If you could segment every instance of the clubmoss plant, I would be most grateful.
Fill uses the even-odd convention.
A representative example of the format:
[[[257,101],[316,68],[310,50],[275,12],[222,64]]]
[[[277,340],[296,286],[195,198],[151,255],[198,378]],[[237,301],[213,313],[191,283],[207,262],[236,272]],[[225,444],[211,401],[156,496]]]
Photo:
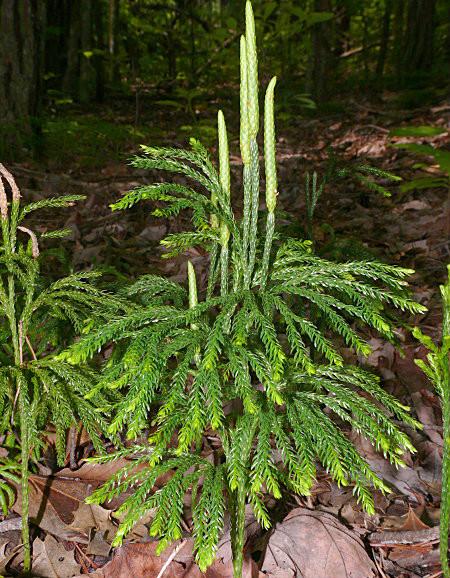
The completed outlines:
[[[55,358],[55,353],[68,343],[61,338],[63,324],[65,335],[69,334],[68,325],[82,331],[84,320],[98,311],[117,310],[116,301],[95,288],[91,282],[97,275],[93,273],[76,273],[50,283],[41,271],[41,244],[45,239],[62,237],[71,231],[63,230],[47,232],[39,236],[22,222],[30,213],[44,208],[51,209],[70,206],[84,197],[73,195],[51,198],[23,205],[20,192],[11,173],[0,163],[0,207],[1,229],[0,260],[0,333],[2,337],[0,351],[0,433],[9,439],[16,436],[20,445],[20,455],[17,461],[7,460],[0,465],[0,503],[4,511],[15,499],[9,483],[21,484],[22,531],[24,550],[24,573],[30,572],[31,562],[28,518],[29,504],[29,463],[32,458],[38,458],[42,443],[41,434],[49,422],[56,427],[56,447],[59,464],[64,464],[66,453],[66,432],[71,426],[78,427],[80,420],[88,432],[95,447],[99,450],[103,446],[98,432],[106,430],[103,418],[95,409],[105,402],[100,394],[89,402],[84,397],[93,387],[93,373],[87,369],[81,369]]]
[[[416,313],[424,310],[408,296],[406,278],[412,271],[374,262],[333,263],[313,254],[310,241],[276,239],[277,182],[273,104],[276,79],[271,80],[266,91],[264,117],[265,229],[258,231],[261,179],[257,137],[259,126],[257,52],[251,2],[246,3],[246,32],[241,41],[241,119],[240,142],[243,165],[243,215],[238,219],[231,205],[229,163],[225,119],[219,111],[219,172],[215,168],[204,146],[192,139],[190,149],[142,147],[144,155],[132,159],[133,166],[182,174],[199,185],[201,191],[184,184],[164,183],[143,186],[126,194],[113,208],[124,209],[146,199],[161,201],[154,214],[170,217],[190,208],[195,230],[170,236],[162,242],[172,255],[194,245],[204,246],[210,254],[208,286],[202,300],[199,296],[194,268],[188,262],[188,290],[164,278],[146,275],[129,288],[129,296],[140,296],[143,307],[87,334],[64,354],[71,363],[83,362],[107,344],[116,343],[98,387],[122,392],[109,430],[112,437],[125,430],[131,440],[151,429],[149,441],[97,459],[103,463],[124,455],[134,459],[89,498],[90,503],[101,503],[133,488],[133,492],[119,509],[123,517],[114,544],[118,545],[140,517],[155,507],[150,535],[160,537],[159,551],[182,536],[184,496],[191,491],[196,560],[202,572],[214,561],[226,511],[230,514],[235,577],[242,576],[245,510],[247,502],[264,528],[270,527],[271,518],[265,502],[268,495],[280,498],[286,489],[307,496],[313,484],[318,460],[339,485],[353,485],[355,496],[370,513],[374,511],[371,489],[389,490],[359,454],[332,416],[366,437],[395,465],[402,465],[403,450],[414,448],[390,417],[415,425],[409,410],[382,389],[375,375],[345,364],[338,347],[343,343],[364,355],[371,351],[358,326],[374,329],[388,339],[394,340],[394,326],[384,309],[395,308]],[[328,330],[323,332],[309,314],[312,305]],[[162,488],[155,489],[155,481],[164,474],[171,474]],[[212,450],[203,440],[210,435],[217,439]]]
[[[442,299],[443,320],[442,327],[442,341],[440,345],[436,345],[430,337],[422,333],[417,327],[414,331],[414,335],[429,351],[426,361],[420,359],[414,360],[433,384],[441,400],[443,423],[443,436],[444,444],[443,448],[442,479],[441,511],[440,522],[440,556],[443,574],[444,578],[450,578],[450,571],[448,561],[448,548],[450,505],[450,384],[449,354],[450,348],[450,266],[449,264],[447,282],[440,287]]]

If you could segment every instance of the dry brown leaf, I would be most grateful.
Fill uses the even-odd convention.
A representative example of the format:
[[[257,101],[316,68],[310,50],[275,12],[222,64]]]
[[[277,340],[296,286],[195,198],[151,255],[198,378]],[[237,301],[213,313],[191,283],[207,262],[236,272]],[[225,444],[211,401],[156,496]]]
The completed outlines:
[[[36,539],[33,544],[33,575],[37,577],[48,578],[71,578],[80,571],[80,566],[75,560],[74,555],[74,551],[66,551],[63,545],[56,540],[52,536],[47,535],[44,541]]]
[[[80,532],[73,525],[76,511],[87,512],[84,508],[84,500],[96,488],[108,479],[119,469],[129,462],[124,460],[117,460],[117,462],[106,464],[84,464],[79,470],[73,471],[67,468],[59,472],[54,476],[30,475],[30,520],[42,529],[61,539],[72,540],[82,543],[88,543],[86,528]],[[20,487],[17,487],[18,497],[13,509],[16,513],[21,514],[21,498]],[[126,497],[126,493],[121,496],[121,500],[112,502],[109,506],[113,509],[119,505]]]
[[[415,500],[417,499],[417,494],[423,493],[423,482],[421,478],[424,469],[419,466],[410,467],[410,458],[406,453],[403,457],[407,464],[407,467],[397,468],[376,451],[369,441],[356,432],[351,432],[350,438],[360,454],[367,462],[372,470],[387,483],[398,490],[401,494],[406,495]]]
[[[375,567],[365,550],[361,540],[334,517],[324,512],[307,510],[303,508],[297,508],[290,513],[275,529],[269,540],[262,570],[266,574],[276,577],[299,576],[303,578],[373,578],[377,575]]]
[[[111,544],[106,533],[100,530],[92,529],[89,535],[89,542],[88,546],[86,550],[86,554],[90,556],[101,556],[105,558],[109,557],[111,550]]]
[[[160,556],[156,555],[157,542],[148,542],[146,543],[130,543],[116,550],[113,560],[94,573],[90,574],[90,578],[143,578],[156,577],[173,552],[179,546],[179,542],[174,544],[165,550]],[[164,572],[164,578],[232,578],[233,570],[231,560],[226,563],[217,560],[203,575],[194,562],[193,553],[193,539],[188,539],[183,546],[176,554]],[[250,558],[246,558],[244,563],[243,578],[257,578],[258,572],[256,565]],[[75,578],[85,578],[81,575]]]
[[[16,546],[8,553],[6,553],[7,549],[7,544],[3,544],[0,549],[0,572],[2,576],[7,574],[7,570],[13,562],[19,564],[23,561],[23,548],[22,543]]]
[[[383,521],[382,527],[387,530],[396,531],[418,531],[428,529],[431,527],[421,521],[419,517],[410,506],[407,513],[401,516],[387,516]]]
[[[388,560],[395,562],[403,571],[407,570],[409,572],[404,576],[424,576],[424,572],[428,576],[438,576],[441,574],[436,571],[440,568],[439,559],[439,549],[429,544],[423,544],[407,547],[396,547],[391,549],[388,556]]]
[[[84,498],[79,493],[76,485],[58,479],[35,475],[31,475],[29,484],[30,506],[30,518],[31,522],[47,532],[66,540],[75,540],[81,543],[88,543],[85,536],[68,527],[73,521],[73,515]],[[21,515],[21,490],[17,487],[17,500],[12,510]]]
[[[111,512],[100,506],[83,503],[82,502],[74,515],[74,519],[69,527],[75,531],[83,534],[88,535],[92,529],[101,530],[105,535],[105,539],[111,542],[113,539],[117,530],[117,526],[113,522],[111,516]]]
[[[415,411],[420,422],[424,428],[424,432],[431,441],[441,447],[443,446],[443,440],[442,436],[438,430],[438,422],[436,412],[433,404],[433,400],[429,398],[426,390],[422,390],[412,393],[411,396]]]

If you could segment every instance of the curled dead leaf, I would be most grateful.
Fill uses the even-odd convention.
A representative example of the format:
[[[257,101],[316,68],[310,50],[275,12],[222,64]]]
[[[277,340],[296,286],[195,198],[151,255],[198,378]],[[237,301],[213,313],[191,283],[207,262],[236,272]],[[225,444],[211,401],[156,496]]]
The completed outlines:
[[[304,578],[375,578],[377,574],[375,566],[365,550],[362,542],[357,535],[348,529],[333,516],[323,512],[310,510],[303,508],[297,508],[290,513],[275,529],[269,540],[263,565],[261,571],[272,577],[300,576]]]

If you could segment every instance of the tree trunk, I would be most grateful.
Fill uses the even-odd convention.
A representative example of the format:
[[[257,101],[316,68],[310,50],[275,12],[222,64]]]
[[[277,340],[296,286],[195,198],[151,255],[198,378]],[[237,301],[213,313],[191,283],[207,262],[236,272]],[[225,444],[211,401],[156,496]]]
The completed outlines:
[[[402,55],[404,40],[404,36],[405,4],[405,0],[396,0],[393,21],[393,61],[395,69],[398,74],[401,70]]]
[[[390,30],[391,26],[392,4],[392,0],[385,0],[385,7],[383,16],[381,36],[380,51],[379,51],[376,69],[376,75],[378,82],[382,82],[385,64],[389,46]]]
[[[34,0],[3,0],[0,5],[0,134],[2,154],[23,144],[22,138],[33,137],[40,133],[39,116],[41,112],[44,46],[45,3]]]
[[[418,72],[426,73],[430,71],[433,63],[433,48],[434,40],[436,0],[408,0],[407,25],[403,50],[402,67],[402,75],[404,79],[409,74]]]
[[[345,52],[350,49],[351,44],[350,40],[351,20],[352,16],[348,4],[344,3],[340,9],[340,13],[336,20],[336,37],[335,50],[334,50],[336,57],[338,57]]]
[[[310,91],[314,99],[319,103],[325,101],[329,94],[328,88],[330,81],[333,62],[332,45],[333,29],[332,25],[328,20],[314,25],[312,31],[312,41],[313,51],[310,63],[309,80],[310,78]],[[314,0],[314,10],[317,12],[332,12],[331,0]]]
[[[47,87],[58,91],[62,90],[63,77],[66,69],[66,64],[68,49],[68,42],[70,34],[70,17],[71,13],[70,4],[70,0],[47,0],[46,5],[46,24],[45,47],[45,71],[48,77],[46,84]]]
[[[118,55],[118,32],[120,8],[120,0],[109,0],[108,27],[108,41],[109,63],[108,78],[111,83],[118,84],[120,80],[120,74],[117,55]]]
[[[93,6],[94,12],[94,16],[93,20],[95,36],[95,46],[97,50],[93,57],[93,62],[95,70],[95,95],[96,101],[101,103],[104,101],[105,89],[105,61],[106,49],[103,4],[104,3],[96,1]]]
[[[63,81],[63,89],[65,93],[76,99],[78,98],[78,83],[80,64],[80,55],[79,51],[80,45],[80,25],[81,27],[80,16],[81,0],[73,0],[70,4],[70,28],[67,51],[67,63]]]
[[[86,103],[90,101],[95,91],[95,72],[93,64],[93,17],[93,11],[92,0],[81,0],[81,22],[80,45],[81,52],[80,59],[79,92],[79,102]]]

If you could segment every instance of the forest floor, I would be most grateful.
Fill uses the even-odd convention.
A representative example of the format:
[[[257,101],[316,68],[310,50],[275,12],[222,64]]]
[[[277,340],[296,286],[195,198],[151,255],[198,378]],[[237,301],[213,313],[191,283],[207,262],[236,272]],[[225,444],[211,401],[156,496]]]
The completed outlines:
[[[388,94],[383,102],[348,101],[344,112],[316,118],[294,119],[278,131],[280,205],[284,211],[282,220],[294,234],[302,235],[305,223],[304,181],[306,171],[325,173],[330,146],[341,161],[364,162],[395,173],[404,180],[400,183],[383,183],[392,193],[390,197],[365,189],[351,178],[329,184],[319,204],[314,229],[317,243],[324,253],[343,259],[372,256],[415,269],[413,288],[416,298],[430,309],[422,318],[404,320],[412,327],[415,323],[434,338],[439,334],[441,316],[438,285],[444,280],[450,257],[450,214],[449,183],[434,160],[391,146],[397,141],[422,142],[449,149],[450,143],[450,102],[443,102],[431,108],[404,111],[390,106]],[[339,578],[352,577],[430,578],[439,576],[438,539],[442,437],[439,400],[412,359],[426,355],[404,326],[397,330],[403,349],[401,353],[375,335],[368,335],[373,351],[368,360],[357,360],[375,369],[382,377],[385,387],[413,409],[423,426],[423,431],[410,432],[418,453],[406,456],[407,466],[397,472],[359,438],[354,440],[371,466],[387,480],[393,491],[389,496],[376,495],[377,514],[369,517],[360,510],[349,488],[339,488],[320,470],[312,496],[305,500],[288,495],[281,506],[274,507],[274,518],[281,520],[273,534],[260,532],[249,518],[246,575],[257,575],[259,567],[268,575]],[[88,268],[94,265],[103,267],[108,279],[120,282],[124,277],[157,271],[182,282],[186,276],[186,259],[161,260],[160,238],[189,225],[184,220],[160,221],[150,215],[150,206],[140,206],[126,212],[110,212],[109,205],[123,192],[139,184],[160,180],[163,176],[135,170],[115,158],[99,168],[76,164],[60,168],[52,162],[10,165],[25,196],[32,200],[59,193],[85,193],[88,200],[60,216],[48,215],[53,224],[71,227],[74,235],[67,247],[65,267]],[[148,541],[144,519],[122,548],[112,554],[110,543],[117,527],[109,509],[83,505],[84,496],[110,475],[112,465],[82,464],[90,444],[82,436],[77,453],[79,469],[65,469],[54,474],[47,463],[31,478],[35,571],[38,576],[72,577],[82,573],[104,578],[157,576],[170,556],[172,561],[164,570],[165,578],[199,575],[192,562],[192,544],[187,535],[176,554],[170,547],[161,558],[156,558],[154,543]],[[12,517],[0,522],[0,574],[16,570],[20,562],[20,537],[17,518]],[[434,125],[444,129],[440,136],[417,138],[392,137],[392,129],[414,125]],[[216,565],[207,573],[212,577],[231,576],[229,544],[225,536]],[[178,118],[165,121],[164,144],[180,145],[186,139],[174,130]],[[421,176],[433,176],[440,180],[436,187],[420,188],[413,183]],[[204,254],[194,250],[189,255],[199,270],[206,271]],[[319,565],[324,560],[333,565],[333,574],[320,574]],[[236,183],[240,180],[239,159],[232,157]],[[371,558],[370,564],[355,551],[362,545]],[[146,143],[153,137],[151,129],[141,132]],[[48,221],[32,224],[42,229],[49,227]],[[289,520],[281,522],[285,514],[295,509]],[[163,144],[159,132],[152,144]],[[237,152],[237,139],[232,139],[232,151]],[[359,559],[351,569],[348,561]]]

